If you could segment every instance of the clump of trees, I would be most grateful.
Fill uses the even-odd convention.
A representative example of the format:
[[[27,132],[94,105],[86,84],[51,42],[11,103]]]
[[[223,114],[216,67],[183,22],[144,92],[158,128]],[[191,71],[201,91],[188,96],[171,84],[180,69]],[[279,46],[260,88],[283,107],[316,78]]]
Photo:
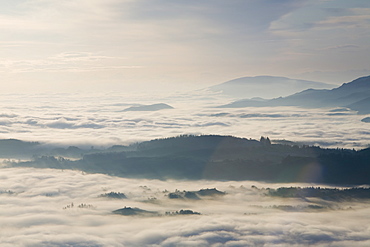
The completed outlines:
[[[95,209],[96,207],[91,204],[88,204],[82,203],[80,204],[76,207],[80,208]]]
[[[260,141],[261,144],[267,146],[267,145],[271,145],[271,141],[270,141],[269,137],[267,137],[261,136]]]
[[[77,204],[77,208],[92,209],[96,209],[96,207],[91,204],[88,204],[82,203],[78,205]],[[67,205],[64,207],[63,208],[64,210],[69,209],[71,209],[75,207],[74,203],[72,201],[72,203]]]
[[[168,216],[183,215],[201,215],[201,213],[190,210],[185,210],[181,209],[180,211],[168,212],[167,212],[164,214]]]
[[[198,191],[181,191],[177,190],[174,192],[169,193],[168,196],[169,199],[183,199],[200,200],[202,196],[203,197],[209,197],[220,196],[225,195],[225,192],[218,191],[216,188],[211,188],[213,189],[202,189]]]
[[[269,207],[269,208],[281,210],[286,211],[296,212],[303,211],[308,211],[315,210],[313,211],[320,210],[328,210],[329,208],[324,206],[312,204],[308,204],[310,205],[300,205],[296,206],[288,205],[273,205]]]
[[[126,195],[124,193],[118,192],[112,192],[114,191],[111,192],[102,194],[98,197],[103,197],[115,199],[127,199]]]

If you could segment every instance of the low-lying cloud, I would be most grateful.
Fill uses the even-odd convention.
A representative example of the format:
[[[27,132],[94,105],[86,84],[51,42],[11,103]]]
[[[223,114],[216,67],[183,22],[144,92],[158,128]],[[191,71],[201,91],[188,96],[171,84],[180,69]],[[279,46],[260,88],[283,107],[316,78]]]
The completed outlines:
[[[77,124],[71,121],[67,121],[69,120],[62,118],[55,121],[50,122],[42,126],[50,127],[48,128],[65,129],[71,129],[84,128],[88,128],[95,129],[102,128],[105,126],[97,124],[90,121],[91,122],[83,122],[77,123]]]
[[[363,134],[368,130],[368,124],[360,121],[365,117],[349,112],[331,112],[333,109],[307,109],[292,107],[271,107],[226,109],[219,109],[213,107],[231,101],[219,95],[205,91],[199,91],[194,94],[180,94],[178,98],[173,95],[165,98],[141,95],[103,94],[95,96],[79,94],[33,95],[3,95],[4,102],[0,116],[0,123],[2,127],[0,138],[14,138],[24,140],[47,142],[68,145],[83,145],[97,146],[119,144],[128,144],[133,142],[180,135],[185,134],[209,134],[230,135],[248,138],[258,139],[262,136],[268,136],[271,140],[282,139],[303,142],[310,144],[320,144],[326,147],[336,147],[363,148],[369,146],[370,138]],[[170,111],[122,112],[122,105],[129,105],[142,104],[149,105],[154,102],[164,102],[171,105],[175,108]]]
[[[117,178],[99,174],[86,174],[78,171],[24,168],[1,168],[0,181],[0,208],[0,217],[1,223],[0,240],[2,246],[189,246],[305,246],[309,245],[322,246],[368,246],[370,242],[370,228],[366,226],[370,219],[370,211],[367,201],[334,202],[317,199],[278,198],[265,196],[250,186],[255,185],[257,188],[287,186],[283,184],[266,184],[248,181],[231,182],[201,181],[167,181]],[[204,188],[215,188],[228,194],[223,196],[203,198],[199,200],[170,200],[167,193],[177,190],[195,191]],[[158,216],[125,216],[112,214],[112,211],[126,206],[158,212]],[[286,205],[304,208],[309,204],[321,205],[325,209],[289,211],[282,210]],[[183,209],[191,209],[202,215],[185,215],[165,216],[166,211],[177,211]],[[128,199],[112,199],[98,196],[111,191],[120,192],[126,195]],[[65,207],[73,203],[74,207]]]

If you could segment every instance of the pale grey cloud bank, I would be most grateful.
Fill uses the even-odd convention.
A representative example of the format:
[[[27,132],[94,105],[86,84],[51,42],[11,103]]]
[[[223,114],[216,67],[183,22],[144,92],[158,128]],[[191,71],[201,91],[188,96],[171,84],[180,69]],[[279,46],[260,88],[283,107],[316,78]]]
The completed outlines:
[[[249,181],[229,182],[201,181],[196,182],[176,181],[138,180],[119,178],[96,174],[85,174],[75,171],[65,171],[46,169],[41,170],[28,168],[14,169],[2,168],[0,183],[1,198],[0,205],[1,211],[0,242],[2,246],[179,246],[303,246],[311,245],[320,246],[367,246],[370,242],[370,230],[367,226],[369,211],[368,202],[335,202],[331,201],[271,198],[262,195],[250,186],[255,185],[260,188],[269,187],[288,186],[283,184],[272,185]],[[182,209],[189,209],[203,213],[202,215],[180,216],[129,217],[110,213],[125,206],[154,211],[163,214],[167,211],[174,211]],[[166,191],[185,190],[190,191],[213,187],[226,192],[226,196],[199,200],[178,200],[168,199]],[[291,212],[273,208],[280,205],[303,206],[311,204],[328,207],[332,209],[311,211],[301,210]],[[127,199],[117,200],[99,197],[99,195],[111,191],[126,193]],[[92,207],[77,207],[82,204]],[[73,203],[73,207],[65,208]]]

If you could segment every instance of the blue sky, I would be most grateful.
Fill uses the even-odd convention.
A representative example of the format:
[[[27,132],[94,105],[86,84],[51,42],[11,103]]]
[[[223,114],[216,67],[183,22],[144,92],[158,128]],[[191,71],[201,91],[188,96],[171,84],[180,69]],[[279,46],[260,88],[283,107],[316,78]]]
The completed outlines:
[[[147,90],[164,88],[170,90],[205,87],[243,76],[272,75],[320,81],[339,84],[370,73],[370,1],[366,0],[188,0],[54,0],[5,0],[0,2],[0,72],[2,79],[0,90],[4,92],[56,91]]]

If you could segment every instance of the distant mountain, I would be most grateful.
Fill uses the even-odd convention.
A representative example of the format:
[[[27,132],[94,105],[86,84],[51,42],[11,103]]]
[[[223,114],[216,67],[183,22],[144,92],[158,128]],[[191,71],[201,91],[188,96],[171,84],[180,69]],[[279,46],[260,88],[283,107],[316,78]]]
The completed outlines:
[[[173,109],[173,107],[167,104],[161,103],[157,104],[147,105],[134,106],[127,108],[124,110],[122,111],[156,111],[166,109]]]
[[[252,100],[248,99],[236,101],[227,105],[219,106],[222,108],[256,107],[263,106],[296,106],[312,108],[329,107],[346,107],[359,112],[359,114],[366,114],[370,113],[370,76],[359,78],[349,83],[345,83],[339,87],[330,90],[326,89],[308,89],[286,97],[281,97],[269,100],[263,101]]]
[[[234,97],[239,98],[248,98],[259,97],[269,99],[292,94],[296,92],[311,88],[324,89],[329,89],[334,87],[335,85],[319,82],[295,79],[292,79],[284,77],[264,76],[258,76],[254,77],[244,77],[228,81],[221,84],[210,87],[209,89],[213,91],[220,91],[224,94]]]

